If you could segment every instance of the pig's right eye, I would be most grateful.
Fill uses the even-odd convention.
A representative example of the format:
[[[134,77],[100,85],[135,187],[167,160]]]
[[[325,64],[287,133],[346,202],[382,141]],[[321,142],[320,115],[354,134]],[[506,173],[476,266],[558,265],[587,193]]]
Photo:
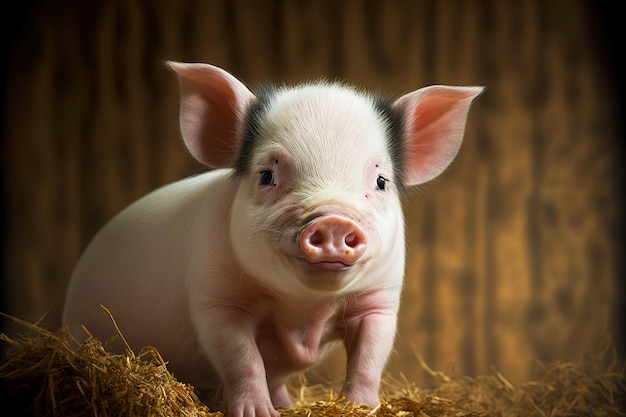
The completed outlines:
[[[275,185],[274,183],[274,179],[273,172],[270,170],[265,170],[260,172],[260,176],[259,185],[263,185],[266,186],[271,185]]]

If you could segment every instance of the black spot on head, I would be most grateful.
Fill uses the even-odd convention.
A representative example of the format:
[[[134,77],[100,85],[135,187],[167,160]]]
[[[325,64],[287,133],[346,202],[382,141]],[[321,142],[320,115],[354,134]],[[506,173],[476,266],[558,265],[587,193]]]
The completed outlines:
[[[405,178],[404,172],[405,164],[405,147],[403,137],[403,133],[404,115],[402,111],[393,107],[393,103],[391,99],[379,95],[375,100],[374,104],[376,109],[387,126],[387,143],[389,152],[394,166],[393,171],[393,179],[399,190],[404,190]]]
[[[251,158],[254,152],[255,146],[261,134],[261,122],[267,111],[271,100],[274,94],[275,89],[269,86],[262,86],[256,94],[256,100],[248,107],[245,117],[245,122],[243,136],[241,145],[235,165],[235,175],[238,176],[244,175],[250,168],[250,164]]]

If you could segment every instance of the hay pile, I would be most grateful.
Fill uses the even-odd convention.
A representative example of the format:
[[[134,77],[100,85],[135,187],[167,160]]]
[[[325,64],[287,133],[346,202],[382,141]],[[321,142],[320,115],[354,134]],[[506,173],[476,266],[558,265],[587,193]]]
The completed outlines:
[[[12,393],[27,404],[32,404],[31,411],[33,416],[61,416],[65,417],[94,416],[193,416],[206,417],[214,415],[201,403],[190,385],[178,382],[169,372],[163,359],[155,348],[146,347],[136,356],[129,347],[125,355],[113,354],[106,351],[102,342],[92,336],[81,343],[64,327],[55,332],[48,331],[37,324],[32,324],[10,317],[31,331],[13,338],[0,333],[0,339],[11,344],[6,357],[0,367],[0,378],[5,379]]]
[[[137,356],[129,349],[126,356],[108,353],[98,339],[90,338],[80,344],[64,327],[54,333],[34,324],[12,318],[26,327],[30,332],[13,338],[1,333],[0,338],[11,345],[0,365],[0,376],[10,388],[13,396],[30,405],[28,415],[73,417],[86,416],[198,416],[221,417],[222,411],[212,411],[200,402],[190,385],[178,382],[168,371],[165,363],[155,348],[146,348]],[[422,389],[407,381],[388,377],[383,388],[385,400],[377,408],[351,404],[341,398],[334,398],[327,386],[307,384],[304,379],[292,386],[291,391],[301,406],[279,410],[284,417],[410,417],[427,416],[432,417],[455,416],[464,417],[555,416],[626,416],[626,368],[623,361],[618,361],[614,350],[608,345],[596,355],[587,357],[580,364],[560,363],[543,367],[536,380],[515,387],[498,373],[472,378],[453,379],[441,373],[428,370],[437,381],[436,389]],[[315,402],[315,397],[328,399]]]

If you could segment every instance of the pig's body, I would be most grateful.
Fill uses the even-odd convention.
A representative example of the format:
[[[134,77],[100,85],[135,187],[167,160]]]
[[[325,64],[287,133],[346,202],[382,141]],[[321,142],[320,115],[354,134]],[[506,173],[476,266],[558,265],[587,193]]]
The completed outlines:
[[[289,376],[316,363],[325,347],[333,340],[342,340],[348,357],[344,393],[351,402],[377,404],[380,379],[393,344],[404,268],[404,228],[399,193],[403,186],[424,182],[440,173],[457,153],[469,104],[481,88],[431,87],[410,93],[391,103],[340,85],[322,83],[278,90],[257,97],[224,70],[204,64],[171,64],[181,77],[181,129],[187,146],[195,157],[211,167],[223,168],[166,186],[137,201],[107,224],[92,241],[77,266],[68,290],[63,319],[77,336],[83,324],[96,337],[105,338],[116,333],[101,304],[109,308],[133,350],[146,345],[156,346],[178,378],[201,388],[223,383],[231,417],[277,416],[274,407],[290,405],[285,383]]]
[[[401,243],[390,248],[396,253],[377,279],[354,286],[353,290],[327,294],[303,291],[302,296],[281,292],[281,288],[270,288],[254,276],[254,271],[246,272],[234,255],[232,237],[230,233],[232,201],[237,191],[231,179],[232,171],[223,169],[210,172],[163,187],[140,199],[118,215],[99,232],[85,252],[75,270],[67,296],[65,319],[71,326],[72,333],[80,336],[83,323],[94,336],[106,339],[117,334],[108,316],[99,305],[104,305],[112,312],[126,339],[136,351],[147,345],[156,346],[176,377],[199,388],[211,388],[217,376],[199,341],[197,330],[201,320],[213,319],[205,337],[219,339],[227,347],[230,332],[236,332],[236,314],[253,333],[266,368],[269,390],[274,389],[274,405],[289,405],[283,385],[289,376],[316,363],[326,344],[343,336],[351,324],[355,325],[369,313],[384,314],[384,323],[377,335],[382,343],[391,345],[394,336],[396,315],[402,280],[404,247]],[[125,348],[119,339],[112,347],[121,352]]]
[[[195,379],[197,365],[204,362],[192,330],[189,311],[191,293],[186,289],[199,284],[192,282],[193,269],[207,264],[207,261],[229,259],[222,256],[227,251],[219,246],[229,237],[223,230],[227,220],[227,208],[222,206],[223,217],[216,214],[222,205],[228,204],[228,200],[206,198],[212,195],[232,195],[234,191],[227,186],[228,171],[216,170],[160,188],[131,205],[105,226],[92,241],[77,265],[67,293],[64,316],[74,334],[81,335],[80,325],[84,324],[91,333],[105,340],[116,333],[99,304],[106,306],[114,315],[125,337],[137,351],[146,345],[157,346],[164,357],[170,361],[177,377]],[[119,339],[113,347],[118,351],[124,351]],[[215,256],[206,256],[214,250]],[[106,253],[106,262],[101,260]]]

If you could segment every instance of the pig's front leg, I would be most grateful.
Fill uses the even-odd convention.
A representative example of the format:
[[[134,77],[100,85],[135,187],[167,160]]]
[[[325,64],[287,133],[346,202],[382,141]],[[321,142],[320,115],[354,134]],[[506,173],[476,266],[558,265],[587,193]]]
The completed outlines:
[[[353,321],[347,323],[345,344],[347,355],[347,361],[346,378],[343,389],[346,399],[355,404],[365,404],[373,406],[379,404],[379,389],[383,371],[390,353],[393,347],[396,329],[397,317],[397,308],[378,310],[365,312]]]
[[[201,344],[207,353],[222,380],[228,405],[228,417],[279,417],[280,415],[274,408],[269,394],[264,363],[255,341],[255,320],[248,313],[238,309],[215,309],[208,311],[204,311],[201,321],[197,323],[198,335]]]

